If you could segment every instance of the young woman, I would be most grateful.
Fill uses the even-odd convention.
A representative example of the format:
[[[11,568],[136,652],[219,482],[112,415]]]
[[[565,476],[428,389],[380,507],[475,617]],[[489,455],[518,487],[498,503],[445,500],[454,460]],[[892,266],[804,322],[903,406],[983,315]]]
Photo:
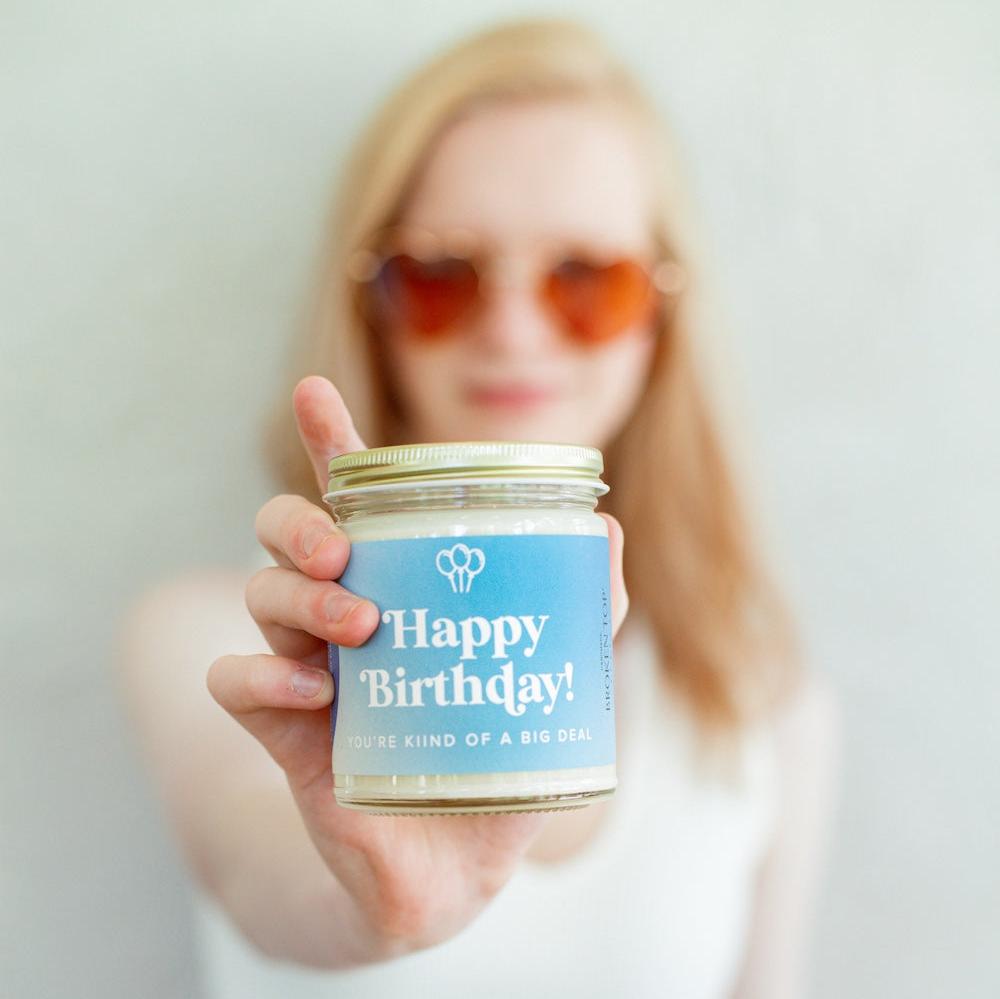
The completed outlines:
[[[829,794],[834,725],[830,696],[795,660],[787,617],[755,549],[702,371],[698,266],[673,154],[658,118],[629,75],[589,32],[563,21],[502,26],[450,50],[405,84],[372,123],[347,172],[324,263],[317,312],[278,410],[269,448],[281,493],[261,508],[255,529],[271,564],[259,570],[200,573],[163,585],[140,601],[127,622],[126,671],[131,698],[179,838],[205,893],[202,925],[209,995],[384,996],[415,983],[436,996],[536,994],[782,998],[799,994],[805,933]],[[324,668],[326,641],[360,645],[378,626],[378,609],[338,585],[350,548],[319,500],[329,458],[346,451],[408,440],[545,439],[599,446],[605,453],[616,626],[630,613],[615,643],[620,789],[611,799],[576,812],[492,816],[384,817],[338,808],[332,793],[328,715],[334,684]]]

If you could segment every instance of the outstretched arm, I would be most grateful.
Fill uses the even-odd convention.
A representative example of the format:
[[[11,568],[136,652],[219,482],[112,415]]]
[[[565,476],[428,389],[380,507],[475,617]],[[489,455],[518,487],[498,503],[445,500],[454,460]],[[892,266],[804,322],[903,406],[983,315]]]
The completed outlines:
[[[522,856],[549,819],[540,814],[425,816],[378,816],[338,806],[332,788],[329,712],[334,682],[326,668],[327,641],[356,647],[377,627],[378,609],[337,584],[349,556],[349,541],[326,512],[294,495],[270,499],[257,516],[257,537],[277,562],[250,579],[226,574],[207,575],[161,588],[138,604],[125,626],[121,663],[131,706],[180,841],[202,883],[216,896],[248,938],[266,953],[323,968],[342,968],[411,952],[449,939],[470,923],[509,880]],[[363,447],[340,396],[326,379],[311,377],[298,384],[294,398],[300,433],[322,488],[330,456]],[[622,528],[608,516],[611,563],[613,632],[620,626],[627,604],[622,572]],[[295,688],[311,677],[318,689],[301,693]]]
[[[132,607],[122,630],[118,659],[123,688],[131,715],[176,836],[199,882],[222,906],[251,942],[264,952],[287,960],[344,967],[378,958],[371,931],[362,924],[354,902],[325,865],[309,837],[283,773],[260,743],[253,739],[211,698],[204,679],[209,664],[223,654],[255,655],[269,652],[243,601],[247,576],[233,572],[203,572],[160,585]]]

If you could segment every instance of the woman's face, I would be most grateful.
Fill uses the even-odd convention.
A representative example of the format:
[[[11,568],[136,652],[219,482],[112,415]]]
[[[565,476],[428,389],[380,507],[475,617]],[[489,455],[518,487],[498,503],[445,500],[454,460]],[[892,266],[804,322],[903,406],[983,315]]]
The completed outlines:
[[[536,278],[546,259],[544,246],[588,247],[604,256],[650,257],[650,181],[637,143],[623,120],[598,104],[564,100],[494,105],[452,125],[439,140],[408,201],[403,224],[441,235],[460,229]],[[477,307],[447,334],[429,341],[397,329],[386,330],[389,364],[411,437],[418,440],[521,439],[606,445],[627,420],[644,385],[655,339],[648,321],[603,344],[589,347],[574,343],[534,294],[535,279],[490,283]]]

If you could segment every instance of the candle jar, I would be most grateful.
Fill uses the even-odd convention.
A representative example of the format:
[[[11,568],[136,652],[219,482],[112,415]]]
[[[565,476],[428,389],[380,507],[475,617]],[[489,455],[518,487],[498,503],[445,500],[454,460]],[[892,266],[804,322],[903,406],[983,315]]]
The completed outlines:
[[[612,794],[616,786],[613,671],[607,523],[595,513],[597,498],[606,492],[600,451],[582,446],[512,442],[463,442],[386,447],[346,454],[330,461],[327,502],[352,545],[342,585],[377,605],[382,619],[374,634],[360,648],[329,646],[329,662],[336,686],[332,710],[334,792],[339,805],[376,813],[415,814],[534,811],[579,807]]]

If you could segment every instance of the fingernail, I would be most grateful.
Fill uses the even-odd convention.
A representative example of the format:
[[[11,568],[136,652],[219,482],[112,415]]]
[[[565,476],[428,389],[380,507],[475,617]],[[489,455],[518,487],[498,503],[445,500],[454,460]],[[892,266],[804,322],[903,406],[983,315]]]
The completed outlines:
[[[312,556],[325,539],[333,533],[329,528],[321,525],[317,525],[304,532],[302,543],[302,547],[305,557],[308,558]]]
[[[302,668],[292,675],[291,684],[293,691],[301,696],[309,698],[316,696],[324,686],[326,674],[318,670]]]

